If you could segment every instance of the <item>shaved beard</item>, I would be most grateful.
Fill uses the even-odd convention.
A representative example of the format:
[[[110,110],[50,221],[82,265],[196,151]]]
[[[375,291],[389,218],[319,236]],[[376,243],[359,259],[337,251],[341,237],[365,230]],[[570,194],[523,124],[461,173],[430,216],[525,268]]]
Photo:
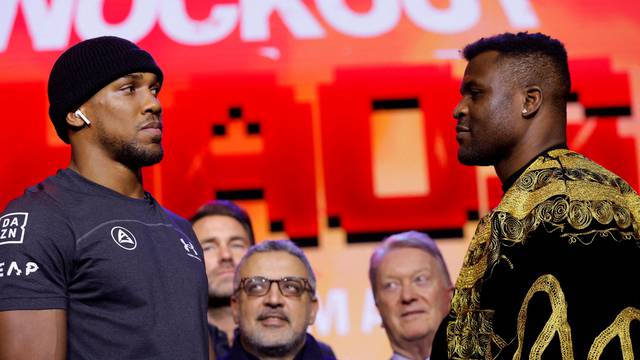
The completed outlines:
[[[158,139],[157,144],[158,149],[148,149],[132,141],[127,142],[123,140],[109,137],[101,133],[99,139],[100,143],[112,154],[115,160],[131,169],[138,169],[146,166],[150,166],[159,163],[163,157],[163,149],[160,143],[160,139]]]
[[[253,353],[268,357],[280,358],[289,355],[296,355],[292,352],[302,348],[306,339],[306,334],[304,331],[298,336],[283,344],[272,344],[268,345],[263,343],[263,339],[259,336],[251,336],[256,334],[244,334],[241,329],[240,333],[244,340],[244,344],[249,348],[253,350]]]

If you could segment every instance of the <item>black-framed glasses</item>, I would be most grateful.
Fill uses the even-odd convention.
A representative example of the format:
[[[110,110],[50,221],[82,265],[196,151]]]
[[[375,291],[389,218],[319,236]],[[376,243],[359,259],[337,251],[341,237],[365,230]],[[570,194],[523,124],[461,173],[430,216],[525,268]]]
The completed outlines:
[[[255,296],[257,297],[266,295],[269,291],[272,283],[276,282],[281,295],[288,297],[300,297],[306,291],[313,293],[314,291],[311,285],[307,279],[300,277],[284,277],[280,279],[271,279],[259,276],[251,277],[242,278],[236,291],[238,293],[241,289],[249,296]]]

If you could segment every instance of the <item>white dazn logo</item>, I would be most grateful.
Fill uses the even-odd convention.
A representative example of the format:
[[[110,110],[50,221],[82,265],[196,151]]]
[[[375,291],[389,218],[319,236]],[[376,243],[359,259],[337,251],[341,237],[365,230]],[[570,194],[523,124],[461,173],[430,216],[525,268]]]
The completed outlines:
[[[10,213],[0,217],[0,245],[7,244],[19,244],[23,243],[26,224],[27,224],[28,214],[27,212],[16,212]]]
[[[111,229],[111,235],[116,244],[126,250],[133,250],[137,247],[137,242],[135,237],[127,228],[116,226]]]

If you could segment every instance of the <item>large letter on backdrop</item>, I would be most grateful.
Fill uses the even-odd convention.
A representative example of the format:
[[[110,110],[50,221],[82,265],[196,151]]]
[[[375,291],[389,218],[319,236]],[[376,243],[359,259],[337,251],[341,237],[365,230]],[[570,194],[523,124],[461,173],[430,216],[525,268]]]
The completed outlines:
[[[103,0],[84,0],[78,2],[78,13],[76,17],[76,30],[79,36],[84,39],[105,35],[110,35],[122,37],[130,40],[136,42],[142,39],[149,34],[155,24],[158,14],[158,2],[154,0],[132,0],[131,10],[129,15],[125,20],[118,24],[111,24],[105,21],[104,7]]]
[[[176,93],[174,107],[166,109],[166,119],[174,119],[166,123],[167,133],[172,134],[172,140],[165,145],[172,150],[163,163],[163,173],[172,174],[162,180],[167,189],[165,199],[167,206],[187,214],[192,213],[202,203],[213,198],[265,201],[268,207],[267,214],[271,227],[270,232],[282,232],[305,245],[317,244],[317,209],[310,105],[295,102],[292,89],[277,85],[274,75],[239,75],[195,76],[188,91]]]
[[[241,38],[246,41],[265,41],[270,39],[270,18],[273,13],[278,13],[281,19],[295,38],[301,39],[322,38],[326,33],[320,24],[302,1],[298,0],[241,0],[242,8],[241,12],[242,16],[241,23]]]
[[[163,0],[160,16],[160,26],[167,35],[175,41],[187,45],[204,45],[214,43],[227,37],[235,28],[238,21],[238,6],[233,4],[219,4],[212,7],[209,17],[203,20],[197,21],[189,17],[183,0]]]
[[[7,45],[14,25],[18,7],[18,0],[7,0],[0,2],[0,53],[6,50]]]
[[[0,2],[0,53],[6,49],[8,39],[13,27],[17,13],[18,3],[22,3],[22,8],[28,31],[33,43],[33,48],[38,51],[53,50],[64,48],[68,43],[70,34],[73,0],[32,0],[28,1],[10,0],[4,0]]]
[[[429,230],[432,236],[460,236],[460,230],[467,219],[468,211],[477,209],[473,168],[461,166],[457,161],[455,135],[455,120],[450,116],[457,99],[457,80],[453,79],[449,66],[408,67],[337,70],[334,84],[323,86],[319,89],[329,226],[340,226],[346,230],[349,242],[380,241],[380,234],[409,229]]]
[[[450,0],[448,9],[444,10],[434,7],[429,0],[404,0],[405,5],[409,18],[417,25],[425,30],[440,33],[458,33],[466,31],[478,23],[480,19],[481,13],[480,5],[478,0]]]
[[[370,11],[363,14],[350,10],[344,0],[318,0],[316,3],[319,10],[325,20],[335,29],[345,34],[357,37],[373,37],[381,35],[390,31],[397,25],[401,17],[401,7],[397,0],[373,0]]]

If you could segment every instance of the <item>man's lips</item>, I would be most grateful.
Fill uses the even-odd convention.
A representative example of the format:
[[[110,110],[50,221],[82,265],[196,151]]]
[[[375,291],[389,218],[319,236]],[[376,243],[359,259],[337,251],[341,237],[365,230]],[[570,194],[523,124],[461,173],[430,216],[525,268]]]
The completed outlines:
[[[217,276],[223,275],[234,274],[235,270],[233,266],[228,266],[225,264],[220,266],[214,270],[214,275],[219,275]]]
[[[460,125],[457,125],[456,128],[456,133],[469,132],[470,132],[470,129],[468,127]]]
[[[470,131],[469,127],[464,126],[460,125],[457,125],[456,128],[456,139],[458,143],[463,143],[461,142],[465,139],[463,138],[470,136]]]
[[[143,123],[140,129],[141,132],[148,133],[151,135],[156,136],[160,136],[162,135],[162,131],[163,125],[161,121],[157,120],[154,120]]]
[[[416,310],[412,310],[406,311],[401,313],[401,317],[403,318],[412,317],[410,316],[425,314],[426,312],[426,311],[418,309]]]
[[[230,276],[234,275],[234,270],[232,269],[227,270],[225,269],[226,270],[221,270],[215,271],[215,275],[218,276]]]
[[[264,325],[269,326],[280,326],[285,324],[289,322],[288,318],[284,313],[273,311],[269,311],[271,312],[266,312],[259,315],[257,319],[260,322]]]

